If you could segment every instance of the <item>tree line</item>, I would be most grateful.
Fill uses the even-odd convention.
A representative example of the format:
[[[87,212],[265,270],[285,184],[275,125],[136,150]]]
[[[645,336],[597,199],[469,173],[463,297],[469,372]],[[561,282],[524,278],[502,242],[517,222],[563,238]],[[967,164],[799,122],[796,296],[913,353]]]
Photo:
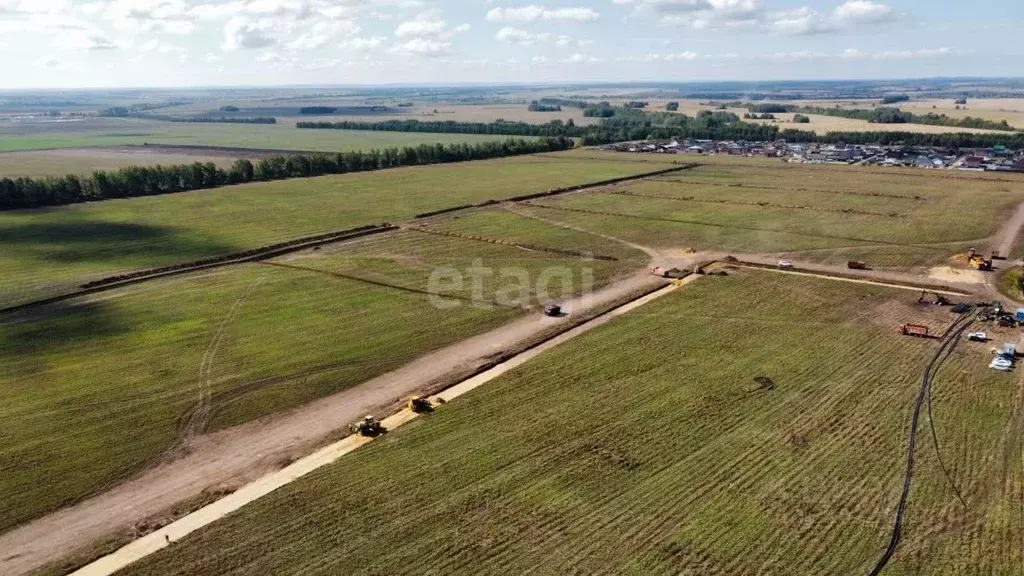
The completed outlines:
[[[975,128],[1008,131],[1016,131],[1006,120],[998,122],[973,117],[953,118],[946,115],[933,113],[917,114],[894,107],[880,107],[869,109],[849,109],[830,107],[806,106],[775,104],[747,104],[750,113],[779,113],[792,112],[806,114],[814,114],[863,120],[870,123],[887,124],[920,124],[967,128]]]
[[[277,124],[276,117],[231,117],[193,116],[189,117],[143,114],[138,114],[131,117],[136,118],[178,123],[225,123],[248,124]]]
[[[552,104],[542,103],[536,100],[533,100],[528,107],[528,111],[539,112],[560,112],[562,109],[560,105],[556,104]]]
[[[128,166],[115,170],[94,172],[90,175],[71,174],[59,177],[33,178],[0,178],[0,210],[42,207],[118,198],[155,195],[213,188],[224,185],[376,170],[404,166],[424,165],[486,159],[571,149],[575,141],[564,137],[531,140],[517,139],[476,143],[433,144],[378,150],[268,157],[255,163],[241,158],[226,170],[211,162],[166,166]]]
[[[396,120],[398,119],[376,122],[343,120],[334,122],[326,121],[307,121],[297,122],[296,127],[302,129],[334,129],[376,131],[475,134],[517,136],[553,137],[557,136],[572,137],[583,137],[587,128],[578,127],[571,121],[564,123],[558,120],[543,124],[533,124],[522,122],[513,122],[497,121],[488,123],[480,122],[460,122],[449,120],[442,121]]]

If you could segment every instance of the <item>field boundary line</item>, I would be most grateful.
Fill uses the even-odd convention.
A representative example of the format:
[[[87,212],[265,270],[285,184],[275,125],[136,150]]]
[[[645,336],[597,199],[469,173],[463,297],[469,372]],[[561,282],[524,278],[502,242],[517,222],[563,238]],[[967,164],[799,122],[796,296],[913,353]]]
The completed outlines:
[[[71,573],[71,576],[109,576],[131,564],[161,550],[178,540],[240,509],[244,506],[318,469],[333,463],[345,455],[373,441],[373,438],[352,434],[253,482],[224,497],[124,546],[117,550]],[[512,356],[429,397],[435,403],[446,403],[477,388],[549,350],[678,289],[700,278],[700,275],[691,275],[633,299],[554,336],[540,341]],[[405,408],[381,421],[387,431],[393,430],[418,418],[419,414]]]
[[[780,204],[767,201],[763,202],[717,199],[703,199],[690,196],[677,196],[641,193],[619,190],[606,194],[645,198],[717,204],[785,209],[806,210],[846,214],[877,216],[893,218],[905,218],[906,215],[896,212],[886,213],[851,209],[831,208],[807,205]]]
[[[679,180],[664,178],[651,178],[650,181],[677,184],[755,190],[764,190],[804,192],[819,193],[837,195],[848,195],[866,197],[900,199],[920,201],[928,201],[926,197],[918,195],[916,196],[887,193],[857,192],[845,190],[834,190],[803,188],[786,188],[781,186],[761,185],[755,185],[740,183],[729,184],[718,182],[705,182],[686,180]]]
[[[589,258],[594,260],[611,261],[619,261],[617,257],[606,255],[589,253],[582,251],[549,247],[526,243],[522,243],[504,239],[466,234],[452,231],[436,230],[419,226],[403,226],[403,229],[426,234],[462,239],[472,241],[512,247],[533,251],[550,253],[567,257]]]
[[[0,308],[0,314],[18,311],[60,302],[79,297],[162,278],[215,268],[258,261],[309,248],[397,230],[400,226],[390,223],[367,225],[347,230],[303,237],[277,244],[255,248],[239,253],[230,254],[189,262],[135,271],[99,279],[81,285],[77,290],[46,298]],[[597,187],[695,168],[702,164],[688,163],[665,169],[606,180],[581,184],[543,192],[485,201],[477,204],[457,206],[415,215],[416,220],[434,216],[501,204],[557,195]]]
[[[885,246],[907,248],[907,247],[938,250],[934,248],[912,244],[901,244],[879,240],[851,237],[838,236],[781,230],[766,229],[749,226],[738,226],[695,220],[685,220],[607,211],[541,204],[525,201],[524,205],[545,209],[613,217],[628,218],[651,221],[711,227],[724,229],[743,230],[823,239],[844,240],[878,246]]]
[[[669,168],[599,181],[559,188],[546,191],[510,197],[502,199],[494,199],[472,204],[465,204],[418,214],[413,218],[420,219],[463,211],[475,208],[481,208],[509,202],[521,202],[533,199],[560,195],[587,189],[607,186],[630,181],[638,180],[700,167],[703,164],[695,163],[687,163]]]
[[[201,261],[145,270],[99,280],[84,284],[78,290],[47,298],[18,304],[0,309],[0,314],[18,311],[61,302],[67,300],[159,279],[238,264],[254,262],[325,244],[350,240],[397,230],[400,227],[390,224],[381,224],[361,227],[345,231],[324,234],[261,248],[257,248],[243,253],[217,257],[208,261]]]
[[[722,264],[740,267],[765,270],[779,273],[823,278],[856,283],[862,283],[894,288],[917,291],[924,289],[941,294],[956,296],[971,296],[970,292],[939,284],[933,284],[876,279],[869,276],[863,276],[847,275],[835,272],[802,268],[780,269],[776,266],[755,262],[718,260]]]

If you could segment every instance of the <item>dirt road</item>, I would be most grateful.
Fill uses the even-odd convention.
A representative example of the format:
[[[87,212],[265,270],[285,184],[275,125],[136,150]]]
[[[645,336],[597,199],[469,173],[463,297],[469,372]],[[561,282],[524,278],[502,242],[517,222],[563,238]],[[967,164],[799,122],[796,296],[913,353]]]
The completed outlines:
[[[367,437],[351,435],[293,463],[281,470],[263,477],[231,494],[121,548],[73,573],[72,576],[111,576],[121,569],[236,511],[242,507],[315,470],[333,463],[343,456],[373,440]],[[620,306],[609,312],[573,328],[429,398],[432,403],[449,402],[481,386],[544,353],[584,333],[594,329],[700,278],[694,275]],[[406,408],[384,419],[382,423],[387,430],[394,430],[419,416]]]
[[[393,404],[399,398],[445,378],[486,364],[491,359],[549,330],[565,320],[532,314],[504,326],[426,355],[401,368],[334,395],[319,400],[290,412],[195,438],[187,445],[182,458],[156,467],[102,494],[19,527],[0,536],[0,574],[14,576],[26,573],[165,510],[209,488],[236,487],[279,469],[282,465],[308,453],[326,437],[341,430],[362,416]],[[622,299],[632,293],[665,282],[646,273],[640,273],[584,296],[564,303],[563,310],[569,314],[578,314]]]
[[[995,236],[993,242],[993,249],[997,250],[1001,256],[1007,258],[1011,257],[1011,253],[1024,225],[1024,201],[1016,209],[1012,217],[1003,225]]]

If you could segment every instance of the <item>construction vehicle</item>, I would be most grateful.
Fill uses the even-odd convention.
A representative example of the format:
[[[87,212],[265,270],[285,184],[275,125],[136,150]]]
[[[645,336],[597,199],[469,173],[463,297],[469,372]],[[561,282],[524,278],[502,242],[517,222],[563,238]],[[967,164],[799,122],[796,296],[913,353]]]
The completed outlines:
[[[861,270],[867,270],[868,268],[865,262],[861,261],[848,261],[846,266],[850,269]]]
[[[547,304],[544,309],[544,315],[551,317],[556,317],[560,316],[562,312],[560,306],[555,304]]]
[[[385,432],[383,425],[371,415],[366,415],[363,420],[353,425],[352,428],[353,432],[357,433],[363,436],[374,437],[379,435]]]
[[[433,406],[428,399],[418,396],[411,396],[407,402],[407,408],[416,413],[425,413],[433,410]]]
[[[923,289],[917,301],[918,304],[926,303],[925,304],[929,303],[926,299],[926,295],[930,294],[935,297],[931,303],[938,305],[943,306],[950,304],[950,301],[945,297],[935,292],[924,290]]]
[[[927,326],[911,324],[902,324],[897,327],[898,332],[904,335],[923,337],[929,336],[929,329]]]
[[[971,256],[969,260],[970,265],[977,270],[982,271],[992,271],[992,259],[985,259],[980,256]]]
[[[677,268],[665,268],[658,266],[651,268],[651,273],[656,276],[672,279],[680,279],[686,277],[687,273]]]

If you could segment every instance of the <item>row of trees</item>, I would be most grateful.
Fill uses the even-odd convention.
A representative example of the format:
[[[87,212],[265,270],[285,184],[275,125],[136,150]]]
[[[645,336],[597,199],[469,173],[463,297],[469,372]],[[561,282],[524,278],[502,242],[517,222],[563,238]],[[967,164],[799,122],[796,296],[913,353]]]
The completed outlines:
[[[877,132],[830,132],[824,135],[809,131],[787,129],[779,132],[777,136],[791,142],[803,142],[863,144],[922,146],[931,146],[955,149],[964,148],[982,148],[1003,145],[1010,149],[1024,149],[1024,133],[1003,134],[991,133],[943,133],[935,134],[881,131]]]
[[[894,107],[880,107],[869,109],[848,109],[832,107],[803,106],[776,104],[748,104],[747,108],[752,113],[776,113],[793,112],[807,114],[815,114],[863,120],[871,123],[886,124],[900,124],[904,123],[934,125],[954,127],[987,129],[1007,131],[1016,130],[1005,120],[998,122],[973,117],[953,118],[946,115],[933,113],[917,114]]]
[[[895,94],[893,95],[885,95],[881,100],[881,104],[885,105],[908,101],[910,100],[910,96],[903,94]]]
[[[744,119],[765,120],[771,120],[775,119],[774,114],[770,113],[745,113],[743,117]]]
[[[865,120],[871,123],[888,124],[900,124],[907,123],[969,128],[976,128],[1009,131],[1016,130],[1005,120],[997,122],[980,118],[967,117],[963,118],[953,118],[946,115],[933,113],[919,114],[908,112],[892,107],[880,107],[872,109],[852,109],[813,107],[805,107],[793,111]]]
[[[679,103],[677,102],[668,102],[666,105],[666,111],[668,111],[673,112],[678,110],[679,108]]]
[[[139,114],[132,117],[137,118],[162,121],[176,123],[225,123],[248,124],[277,124],[276,117],[224,117],[196,116],[188,117],[159,115]]]
[[[584,109],[591,105],[591,104],[585,101],[581,100],[559,98],[545,97],[539,99],[539,103],[547,105],[554,105]]]
[[[558,136],[579,137],[584,136],[586,128],[578,127],[571,121],[564,123],[558,120],[543,124],[532,124],[521,122],[512,122],[498,121],[489,123],[477,122],[435,121],[401,120],[396,119],[379,122],[353,121],[345,121],[297,122],[296,127],[302,129],[330,129],[438,133],[481,134],[495,135],[552,137]]]
[[[528,111],[539,112],[560,112],[562,109],[560,105],[556,104],[550,104],[542,103],[536,100],[533,100],[528,107]]]
[[[375,170],[387,168],[466,161],[571,149],[575,145],[572,139],[562,137],[531,140],[512,139],[471,144],[427,144],[411,147],[331,154],[309,154],[266,158],[254,163],[241,158],[229,169],[220,168],[212,162],[183,165],[143,167],[131,166],[109,171],[98,171],[86,176],[72,175],[36,179],[30,178],[0,178],[0,210],[41,207],[118,198],[164,194],[214,188],[222,185]]]

